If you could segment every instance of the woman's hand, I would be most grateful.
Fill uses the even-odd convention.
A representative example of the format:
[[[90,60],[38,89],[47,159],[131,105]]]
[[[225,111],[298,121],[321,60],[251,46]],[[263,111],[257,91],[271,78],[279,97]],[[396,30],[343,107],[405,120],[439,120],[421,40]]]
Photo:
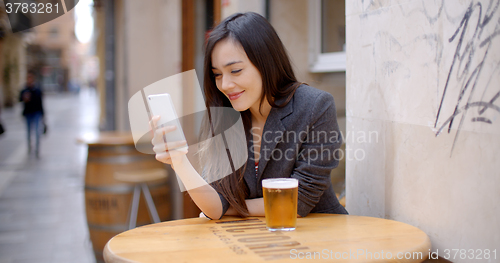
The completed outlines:
[[[222,203],[219,195],[212,186],[205,181],[185,156],[188,153],[186,141],[174,142],[165,143],[164,135],[176,129],[174,127],[163,127],[156,129],[160,116],[155,116],[151,119],[150,124],[154,131],[154,136],[152,140],[153,149],[156,154],[156,159],[161,162],[170,164],[175,171],[185,188],[188,192],[192,199],[208,218],[220,218],[222,215]]]
[[[156,154],[156,159],[161,162],[172,165],[172,159],[180,158],[185,155],[186,155],[188,151],[187,142],[183,141],[171,142],[165,143],[164,135],[167,133],[175,130],[177,126],[168,126],[159,128],[158,129],[156,125],[160,118],[160,116],[155,116],[151,119],[150,124],[154,129],[154,136],[152,140],[153,150]],[[187,147],[181,147],[185,145]]]

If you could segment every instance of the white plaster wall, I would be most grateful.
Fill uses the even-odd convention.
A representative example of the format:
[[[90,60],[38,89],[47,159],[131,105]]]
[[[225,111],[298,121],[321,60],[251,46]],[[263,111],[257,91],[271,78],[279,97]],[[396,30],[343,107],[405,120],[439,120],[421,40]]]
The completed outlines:
[[[500,245],[500,162],[500,98],[496,97],[500,90],[500,16],[499,1],[456,0],[417,0],[407,1],[377,0],[367,1],[346,1],[347,52],[346,97],[347,136],[347,146],[353,156],[346,163],[347,209],[351,214],[374,216],[402,221],[418,227],[430,236],[434,251],[438,248],[442,257],[444,249],[498,249]],[[449,121],[457,107],[457,113],[448,133]],[[472,262],[456,256],[452,262]],[[497,254],[497,259],[482,260],[481,262],[498,262],[500,258]],[[379,136],[367,137],[369,131]]]

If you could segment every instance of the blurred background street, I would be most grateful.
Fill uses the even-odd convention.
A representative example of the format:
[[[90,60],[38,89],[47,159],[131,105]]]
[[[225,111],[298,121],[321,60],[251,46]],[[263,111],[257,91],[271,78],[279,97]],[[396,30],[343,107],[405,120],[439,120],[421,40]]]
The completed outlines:
[[[76,139],[81,133],[96,131],[98,107],[95,90],[86,88],[78,94],[55,93],[46,95],[45,99],[47,116],[48,133],[41,138],[41,150],[39,159],[28,152],[25,136],[25,125],[21,118],[21,105],[19,104],[2,112],[2,120],[7,130],[0,140],[0,262],[5,263],[30,262],[77,262],[86,263],[95,262],[85,218],[84,179],[87,149],[85,145],[77,144]]]

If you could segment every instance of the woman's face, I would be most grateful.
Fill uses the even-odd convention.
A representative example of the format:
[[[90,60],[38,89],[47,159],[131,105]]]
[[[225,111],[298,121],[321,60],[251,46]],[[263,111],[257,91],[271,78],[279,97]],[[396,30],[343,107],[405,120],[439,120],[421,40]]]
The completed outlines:
[[[249,60],[242,46],[236,41],[227,38],[217,43],[214,48],[211,55],[212,63],[212,69],[215,79],[217,88],[229,99],[234,109],[238,111],[244,111],[250,108],[252,112],[258,112],[260,104],[260,98],[263,91],[261,74],[255,66]]]

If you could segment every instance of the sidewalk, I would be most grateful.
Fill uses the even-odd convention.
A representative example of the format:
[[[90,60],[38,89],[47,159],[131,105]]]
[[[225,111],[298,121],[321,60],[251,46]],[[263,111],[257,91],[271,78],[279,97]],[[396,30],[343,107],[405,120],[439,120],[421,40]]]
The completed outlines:
[[[0,118],[6,130],[0,137],[0,263],[46,262],[57,263],[61,262],[88,263],[95,263],[86,223],[84,197],[84,179],[87,150],[86,146],[77,144],[76,139],[81,133],[97,131],[98,111],[97,99],[93,90],[83,89],[79,94],[56,94],[46,95],[44,99],[48,129],[47,135],[42,136],[40,144],[40,159],[35,158],[34,154],[29,155],[26,143],[26,128],[21,113],[21,104],[12,109],[3,109]]]

